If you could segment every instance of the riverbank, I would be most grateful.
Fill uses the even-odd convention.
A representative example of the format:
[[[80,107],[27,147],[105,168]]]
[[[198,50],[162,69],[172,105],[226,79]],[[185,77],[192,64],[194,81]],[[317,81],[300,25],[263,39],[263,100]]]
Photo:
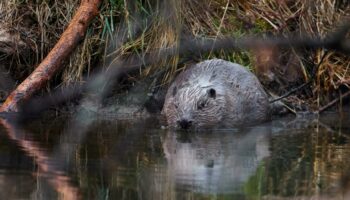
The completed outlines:
[[[311,5],[308,1],[271,1],[267,2],[250,0],[233,2],[213,1],[204,2],[184,0],[178,1],[168,1],[162,4],[155,0],[127,4],[121,1],[105,1],[100,8],[100,15],[92,22],[83,40],[68,60],[64,62],[65,69],[52,78],[48,86],[43,91],[38,92],[39,96],[47,96],[58,88],[65,88],[85,83],[94,72],[115,67],[114,61],[138,55],[144,57],[149,54],[166,49],[173,48],[178,51],[184,44],[180,42],[187,37],[215,39],[219,40],[226,37],[240,38],[246,36],[278,36],[282,35],[287,37],[307,35],[309,37],[326,37],[329,33],[334,32],[346,18],[346,14],[350,9],[348,4],[338,0],[324,1],[318,0]],[[273,47],[258,48],[247,51],[230,51],[224,50],[208,51],[195,56],[188,54],[172,54],[140,68],[120,80],[115,88],[110,89],[110,96],[124,95],[145,78],[155,79],[153,87],[165,89],[178,73],[191,64],[214,57],[236,62],[245,66],[255,73],[273,100],[281,97],[284,107],[293,113],[309,111],[313,112],[322,111],[331,107],[338,107],[346,103],[349,89],[350,71],[348,70],[349,57],[341,52],[330,51],[321,48],[316,50]],[[24,80],[49,52],[67,26],[78,6],[77,1],[66,0],[62,2],[53,1],[37,2],[24,2],[17,0],[9,2],[0,2],[0,10],[4,11],[0,18],[0,45],[1,56],[0,62],[16,84]],[[106,100],[117,104],[118,100]],[[7,91],[1,95],[7,97]],[[147,101],[148,95],[141,101]]]

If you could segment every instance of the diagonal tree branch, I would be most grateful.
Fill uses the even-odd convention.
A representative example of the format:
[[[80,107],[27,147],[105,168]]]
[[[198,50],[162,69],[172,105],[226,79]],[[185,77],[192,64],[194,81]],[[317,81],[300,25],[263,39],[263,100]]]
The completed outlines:
[[[44,87],[47,83],[58,71],[62,69],[64,60],[67,60],[75,48],[83,38],[88,27],[90,23],[98,13],[98,8],[102,0],[82,0],[80,5],[76,13],[71,21],[69,25],[59,40],[47,56],[33,72],[11,93],[4,103],[0,108],[0,112],[17,112],[19,104],[24,101],[29,99],[36,92],[40,89]]]

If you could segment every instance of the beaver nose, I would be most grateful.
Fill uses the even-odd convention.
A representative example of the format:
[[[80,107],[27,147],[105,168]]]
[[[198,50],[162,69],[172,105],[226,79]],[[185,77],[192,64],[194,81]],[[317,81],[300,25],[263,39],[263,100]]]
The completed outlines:
[[[184,119],[180,119],[182,120],[178,120],[177,122],[179,126],[183,129],[188,129],[190,126],[191,128],[192,122],[191,120]]]

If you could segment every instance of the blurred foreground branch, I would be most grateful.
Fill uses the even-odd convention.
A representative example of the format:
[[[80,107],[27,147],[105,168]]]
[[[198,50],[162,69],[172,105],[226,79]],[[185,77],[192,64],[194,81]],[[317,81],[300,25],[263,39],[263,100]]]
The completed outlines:
[[[248,37],[238,38],[226,37],[218,39],[194,38],[188,38],[184,37],[181,42],[179,47],[169,48],[154,52],[141,55],[134,54],[126,58],[121,58],[114,61],[106,71],[100,72],[86,80],[87,84],[79,85],[76,84],[44,97],[32,100],[22,105],[22,112],[29,114],[37,114],[51,106],[59,104],[76,97],[85,92],[98,91],[100,98],[104,98],[104,96],[113,84],[126,74],[130,73],[143,67],[159,62],[161,60],[168,59],[175,55],[196,57],[204,53],[215,51],[234,51],[249,50],[264,47],[276,47],[314,50],[323,48],[329,50],[333,50],[348,54],[350,53],[350,41],[345,38],[350,28],[350,22],[342,26],[336,31],[323,38],[314,38],[306,36],[276,37]],[[16,90],[9,98],[10,100],[15,95],[21,98],[6,104],[3,106],[2,111],[18,111],[18,101],[24,99],[28,99],[31,95],[23,95]],[[32,90],[31,94],[36,91]]]

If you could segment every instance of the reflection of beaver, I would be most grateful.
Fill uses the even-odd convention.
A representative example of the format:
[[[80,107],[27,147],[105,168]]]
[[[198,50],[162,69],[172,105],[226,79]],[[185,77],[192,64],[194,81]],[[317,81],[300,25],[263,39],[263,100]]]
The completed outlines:
[[[262,164],[262,160],[270,155],[269,146],[269,127],[258,127],[260,128],[241,129],[236,131],[232,130],[227,130],[207,133],[203,132],[199,134],[176,134],[173,132],[169,132],[162,138],[163,150],[165,155],[168,181],[175,183],[175,189],[203,193],[219,194],[236,193],[241,193],[244,184],[248,182],[250,177],[257,173],[258,166]]]
[[[163,111],[167,119],[169,126],[174,127],[186,128],[193,127],[211,127],[215,126],[226,127],[231,127],[244,124],[250,124],[265,121],[270,117],[270,109],[268,97],[258,80],[252,73],[240,65],[218,59],[212,59],[196,64],[180,74],[175,80],[169,88],[166,95]]]

